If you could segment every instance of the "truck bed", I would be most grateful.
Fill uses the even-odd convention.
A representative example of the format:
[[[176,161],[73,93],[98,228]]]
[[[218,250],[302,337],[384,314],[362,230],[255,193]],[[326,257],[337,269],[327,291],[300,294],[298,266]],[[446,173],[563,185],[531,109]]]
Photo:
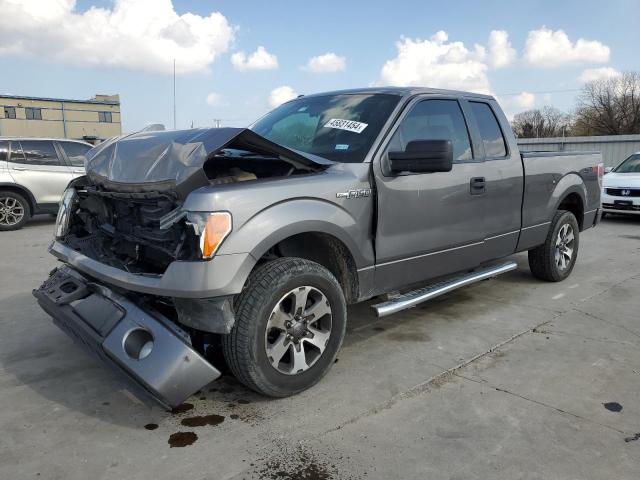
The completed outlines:
[[[551,220],[550,215],[554,213],[562,200],[570,193],[575,204],[583,214],[578,220],[581,230],[593,226],[600,203],[600,189],[598,169],[603,167],[601,152],[521,152],[524,175],[524,185],[522,209],[522,231],[518,249],[521,251],[544,242]]]

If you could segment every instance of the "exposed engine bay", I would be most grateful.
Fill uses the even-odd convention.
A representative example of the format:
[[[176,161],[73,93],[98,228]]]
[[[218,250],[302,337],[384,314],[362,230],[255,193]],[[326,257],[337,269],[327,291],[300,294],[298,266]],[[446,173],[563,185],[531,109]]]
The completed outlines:
[[[106,141],[87,155],[87,175],[72,182],[76,193],[68,230],[61,241],[77,251],[97,261],[132,273],[156,275],[162,274],[171,262],[178,260],[200,260],[199,227],[181,207],[187,195],[198,188],[286,177],[323,171],[328,165],[321,159],[310,159],[298,152],[286,149],[246,129],[223,128],[161,132],[143,132]]]

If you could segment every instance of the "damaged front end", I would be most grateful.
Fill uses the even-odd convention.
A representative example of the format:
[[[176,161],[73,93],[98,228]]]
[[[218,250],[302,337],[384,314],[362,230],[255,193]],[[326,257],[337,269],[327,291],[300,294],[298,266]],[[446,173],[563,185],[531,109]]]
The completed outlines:
[[[220,372],[206,359],[205,352],[213,334],[229,334],[234,322],[233,295],[225,294],[227,290],[238,292],[237,283],[233,289],[217,288],[230,283],[225,279],[252,266],[244,255],[226,255],[214,259],[217,250],[233,228],[232,212],[218,211],[213,203],[208,211],[185,211],[183,206],[189,193],[200,188],[322,172],[331,162],[305,156],[277,145],[246,129],[205,129],[167,132],[142,132],[105,142],[87,154],[87,175],[73,181],[63,198],[56,223],[56,239],[49,250],[67,265],[54,271],[34,294],[42,308],[54,318],[54,322],[75,340],[138,386],[138,391],[168,407],[173,407],[219,376]],[[210,268],[216,260],[220,268]]]

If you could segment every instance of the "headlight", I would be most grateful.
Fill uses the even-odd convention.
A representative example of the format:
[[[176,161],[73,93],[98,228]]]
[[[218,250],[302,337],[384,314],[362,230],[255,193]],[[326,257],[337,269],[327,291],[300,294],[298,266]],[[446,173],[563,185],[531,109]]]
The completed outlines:
[[[76,192],[74,188],[68,188],[64,193],[60,204],[56,220],[55,229],[55,236],[57,240],[67,235],[69,229],[70,219],[76,200]]]
[[[186,221],[192,225],[199,240],[200,253],[203,259],[208,259],[212,258],[224,240],[232,230],[232,218],[230,212],[188,212]]]

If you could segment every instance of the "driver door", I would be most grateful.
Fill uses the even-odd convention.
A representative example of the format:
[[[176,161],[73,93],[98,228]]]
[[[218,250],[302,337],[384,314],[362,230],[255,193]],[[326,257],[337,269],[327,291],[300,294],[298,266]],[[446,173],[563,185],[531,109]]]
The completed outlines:
[[[477,266],[481,262],[484,233],[484,210],[481,191],[474,187],[474,179],[482,178],[482,162],[475,159],[473,145],[460,103],[455,98],[430,96],[416,98],[408,107],[392,133],[390,139],[374,162],[374,173],[376,178],[377,200],[376,266],[375,277],[377,291],[388,291],[402,286]],[[416,140],[451,140],[453,147],[453,166],[450,172],[417,173],[405,172],[393,174],[389,168],[388,151],[403,151],[408,143]]]

